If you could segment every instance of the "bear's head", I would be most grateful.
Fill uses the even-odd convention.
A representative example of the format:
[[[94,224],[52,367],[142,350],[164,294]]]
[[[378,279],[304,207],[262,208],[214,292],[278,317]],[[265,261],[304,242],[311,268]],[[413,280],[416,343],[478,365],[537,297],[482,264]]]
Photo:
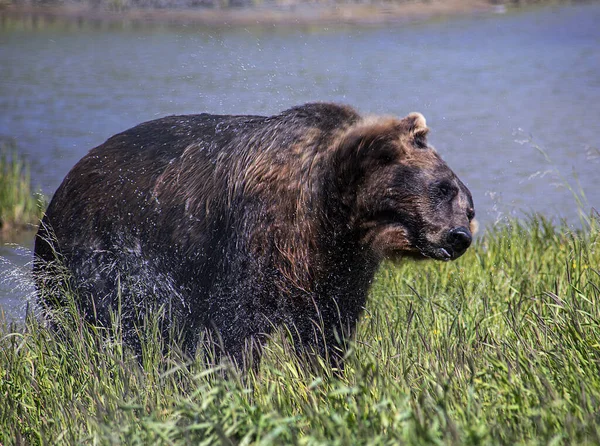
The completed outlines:
[[[441,260],[452,260],[461,256],[471,244],[473,232],[475,228],[473,199],[468,189],[427,142],[428,130],[424,116],[415,112],[402,119],[390,118],[367,118],[346,131],[340,139],[335,154],[336,188],[343,198],[342,205],[347,211],[348,225],[357,235],[362,245],[380,259],[408,256],[416,258],[431,258]]]

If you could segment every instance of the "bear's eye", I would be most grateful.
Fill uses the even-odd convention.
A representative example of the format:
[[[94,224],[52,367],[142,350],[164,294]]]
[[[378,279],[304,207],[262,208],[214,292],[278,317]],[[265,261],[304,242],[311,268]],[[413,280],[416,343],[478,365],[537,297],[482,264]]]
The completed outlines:
[[[467,217],[469,220],[470,222],[475,217],[475,213],[473,209],[472,208],[468,208],[470,209],[467,209]]]
[[[443,180],[435,184],[435,191],[437,196],[444,199],[451,199],[455,197],[458,193],[458,189],[455,185],[448,181]]]

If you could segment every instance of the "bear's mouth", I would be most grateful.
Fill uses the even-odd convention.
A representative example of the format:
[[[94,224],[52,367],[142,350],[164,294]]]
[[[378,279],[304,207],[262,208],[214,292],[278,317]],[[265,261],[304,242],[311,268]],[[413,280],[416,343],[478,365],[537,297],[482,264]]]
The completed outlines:
[[[426,258],[443,261],[448,261],[455,260],[462,256],[466,251],[466,249],[458,250],[453,249],[453,247],[449,246],[443,246],[430,244],[422,245],[421,246],[417,245],[417,249],[419,250],[420,254]]]
[[[380,252],[383,256],[390,259],[411,258],[415,260],[420,260],[431,259],[443,261],[449,261],[457,259],[466,252],[466,246],[463,250],[460,246],[454,246],[450,243],[433,243],[426,238],[424,234],[414,234],[396,213],[388,212],[378,215],[379,219],[378,223],[367,230],[367,236],[363,238],[363,242],[372,244],[376,252]],[[442,240],[449,239],[446,233]]]
[[[403,241],[397,244],[397,240],[392,244],[394,253],[393,257],[399,256],[404,257],[409,257],[415,260],[420,260],[431,259],[443,261],[449,261],[454,260],[461,256],[466,251],[461,251],[457,252],[452,246],[446,244],[432,243],[428,240],[412,236],[406,225],[400,222],[390,219],[381,226],[386,229],[380,231],[383,233],[387,231],[397,236]]]
[[[396,252],[394,256],[389,256],[395,258],[406,258],[418,261],[428,260],[449,261],[453,260],[457,258],[462,254],[455,256],[446,248],[424,249],[418,248],[414,250],[403,250]]]
[[[419,248],[419,252],[425,257],[430,258],[435,260],[448,261],[453,260],[459,257],[462,253],[455,256],[453,251],[449,248],[439,247],[432,247],[425,249]]]

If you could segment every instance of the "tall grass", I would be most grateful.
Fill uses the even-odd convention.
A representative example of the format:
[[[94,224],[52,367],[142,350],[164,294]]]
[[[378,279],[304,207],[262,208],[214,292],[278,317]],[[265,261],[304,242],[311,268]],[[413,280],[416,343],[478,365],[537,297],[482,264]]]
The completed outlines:
[[[0,233],[15,230],[34,227],[39,221],[45,206],[41,195],[33,192],[28,164],[18,152],[14,143],[0,142]]]
[[[4,325],[0,332],[0,444],[305,444],[600,444],[600,227],[596,218],[585,231],[574,232],[537,218],[490,230],[461,259],[452,263],[422,262],[383,266],[378,276],[345,369],[338,377],[325,366],[320,372],[310,371],[295,359],[284,336],[270,342],[259,371],[242,377],[206,367],[201,357],[189,364],[179,358],[176,350],[165,355],[157,340],[146,345],[143,368],[121,343],[118,323],[109,336],[101,336],[81,322],[73,310],[65,312],[64,334],[58,336],[30,317],[24,327]]]

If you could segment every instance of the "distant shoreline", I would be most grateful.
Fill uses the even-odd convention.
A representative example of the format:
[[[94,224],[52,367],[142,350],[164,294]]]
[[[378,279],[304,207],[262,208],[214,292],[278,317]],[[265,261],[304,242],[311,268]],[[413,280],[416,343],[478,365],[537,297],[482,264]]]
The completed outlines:
[[[505,6],[493,4],[485,0],[434,0],[427,2],[322,5],[298,3],[285,6],[264,6],[233,8],[211,8],[207,7],[187,8],[130,8],[119,11],[85,5],[63,5],[41,6],[22,4],[13,4],[0,7],[0,18],[9,19],[29,18],[51,22],[60,21],[141,24],[230,26],[234,27],[260,25],[274,26],[380,25],[418,22],[451,16],[472,15],[504,10]]]

